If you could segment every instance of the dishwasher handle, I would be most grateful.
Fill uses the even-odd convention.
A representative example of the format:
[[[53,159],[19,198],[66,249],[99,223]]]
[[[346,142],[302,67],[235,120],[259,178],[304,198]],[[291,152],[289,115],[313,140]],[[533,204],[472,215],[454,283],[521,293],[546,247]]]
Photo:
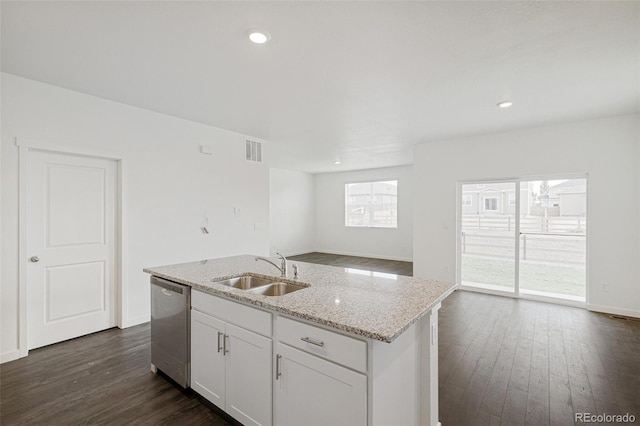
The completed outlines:
[[[162,293],[170,297],[171,293],[184,294],[185,286],[165,280],[155,276],[151,276],[151,284],[162,288]]]

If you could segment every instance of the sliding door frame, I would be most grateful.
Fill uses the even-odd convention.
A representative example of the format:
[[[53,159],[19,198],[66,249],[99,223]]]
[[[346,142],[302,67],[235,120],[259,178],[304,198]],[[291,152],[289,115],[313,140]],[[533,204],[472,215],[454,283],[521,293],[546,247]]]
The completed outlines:
[[[520,215],[521,209],[521,183],[530,181],[543,180],[586,179],[586,204],[587,218],[590,218],[590,186],[588,173],[566,173],[564,174],[549,174],[528,176],[524,177],[467,179],[458,181],[456,189],[456,283],[459,289],[464,290],[536,301],[548,302],[558,304],[586,308],[589,303],[589,265],[590,251],[589,247],[590,221],[588,219],[585,229],[585,301],[576,301],[559,298],[520,293],[520,249],[521,242],[520,225],[521,219]],[[514,265],[515,274],[513,291],[505,290],[505,291],[466,285],[462,284],[462,186],[470,184],[490,184],[493,183],[515,183],[515,214],[516,220],[515,224]]]

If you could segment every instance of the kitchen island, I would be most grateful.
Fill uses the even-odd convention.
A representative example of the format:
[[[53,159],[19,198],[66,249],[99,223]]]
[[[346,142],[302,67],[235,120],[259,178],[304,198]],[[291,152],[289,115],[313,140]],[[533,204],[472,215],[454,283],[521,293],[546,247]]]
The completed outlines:
[[[231,257],[143,269],[152,275],[192,287],[191,318],[191,388],[245,424],[411,424],[438,425],[437,314],[441,301],[454,291],[455,284],[381,273],[298,262],[299,277],[295,280],[290,272],[285,279],[275,267],[250,255]],[[216,283],[243,274],[307,287],[282,296],[268,296]],[[217,368],[208,364],[212,357],[220,358]]]

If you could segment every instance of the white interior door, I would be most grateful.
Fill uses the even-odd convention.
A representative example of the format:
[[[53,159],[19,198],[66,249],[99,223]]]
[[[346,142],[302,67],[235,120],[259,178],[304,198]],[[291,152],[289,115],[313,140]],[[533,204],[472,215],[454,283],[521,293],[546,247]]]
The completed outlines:
[[[27,341],[29,350],[112,327],[116,325],[115,308],[116,187],[116,163],[110,160],[41,151],[30,151],[28,159],[27,202],[27,253],[29,260],[27,271]]]

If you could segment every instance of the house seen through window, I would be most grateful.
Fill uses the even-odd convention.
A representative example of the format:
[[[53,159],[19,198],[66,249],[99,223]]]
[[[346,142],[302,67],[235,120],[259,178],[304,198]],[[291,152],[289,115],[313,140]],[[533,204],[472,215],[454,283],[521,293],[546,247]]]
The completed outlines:
[[[345,226],[352,227],[368,227],[397,228],[397,193],[398,183],[396,179],[392,181],[362,182],[345,184]]]

